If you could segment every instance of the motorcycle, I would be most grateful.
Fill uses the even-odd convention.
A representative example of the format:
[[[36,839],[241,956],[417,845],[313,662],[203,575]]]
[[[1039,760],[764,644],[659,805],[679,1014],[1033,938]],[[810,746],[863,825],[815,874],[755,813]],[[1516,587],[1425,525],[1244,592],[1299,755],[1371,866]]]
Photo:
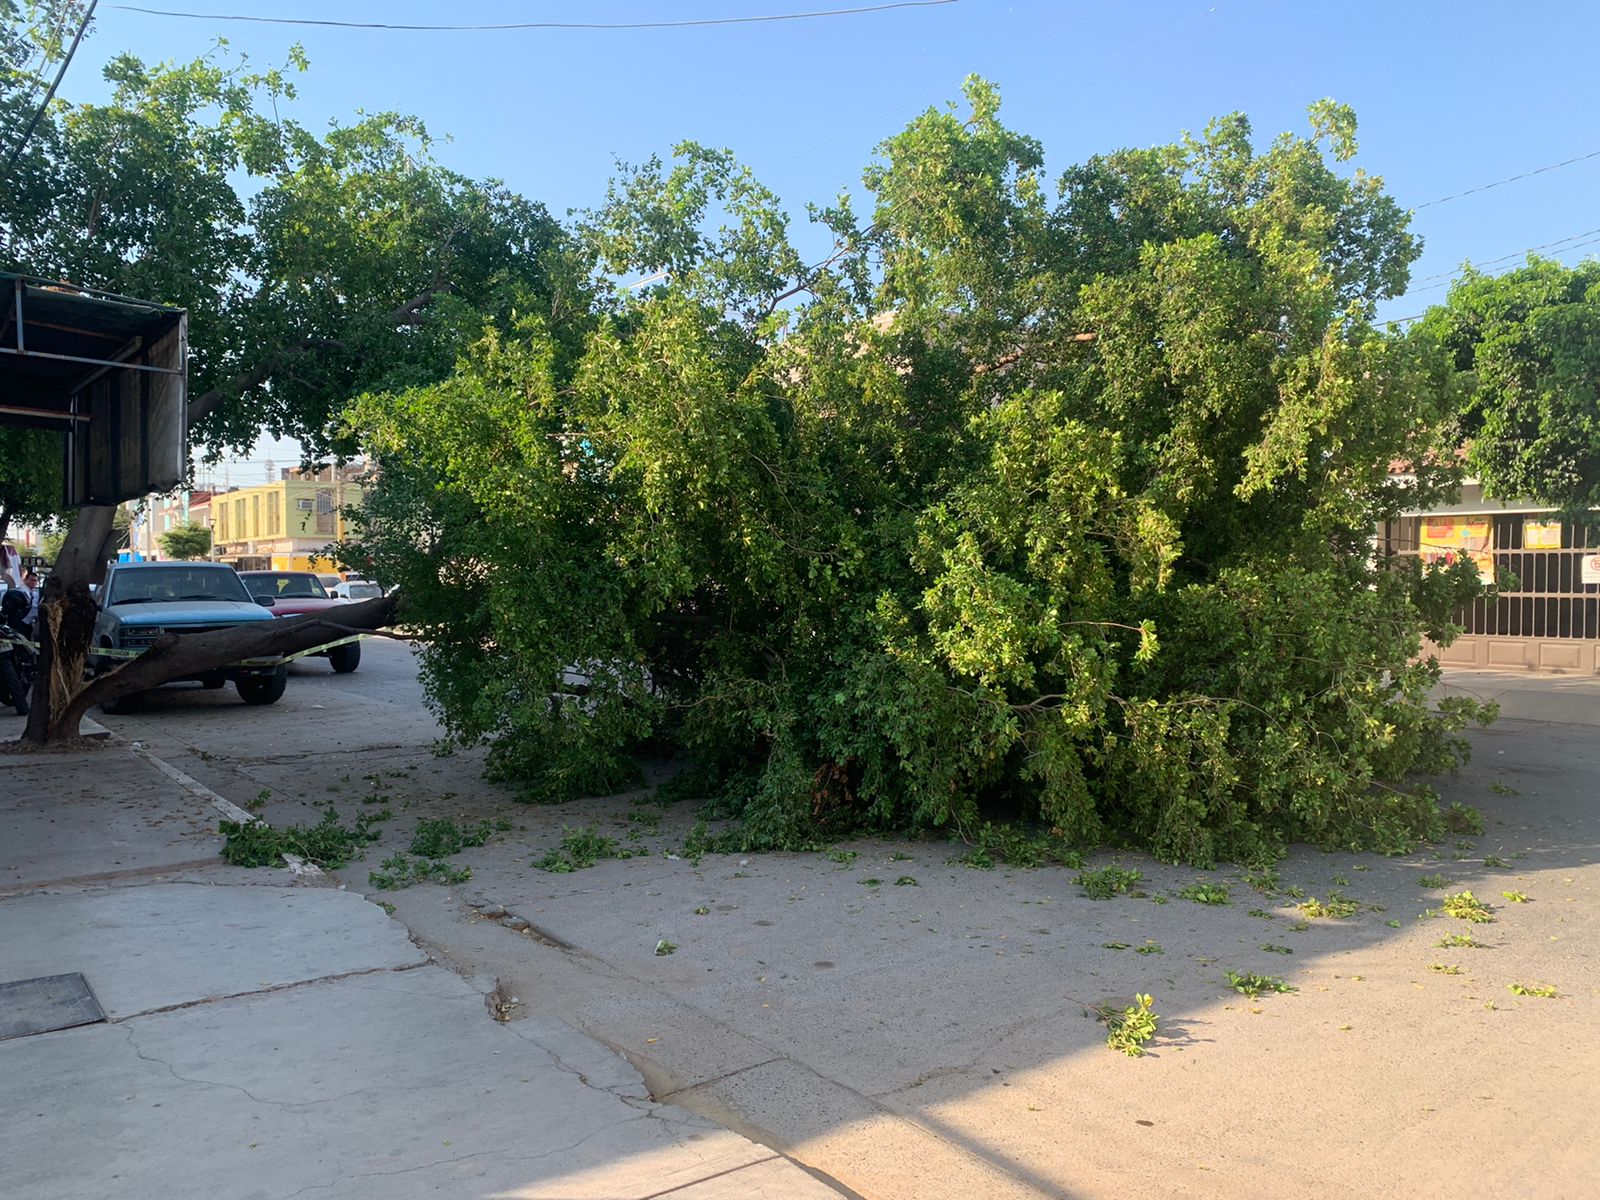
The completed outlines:
[[[0,625],[0,694],[0,702],[12,705],[18,716],[27,716],[29,712],[29,700],[35,676],[35,657],[30,647],[26,644],[22,633],[7,625]]]
[[[36,672],[37,659],[30,645],[31,631],[24,621],[30,602],[27,594],[19,589],[9,589],[0,600],[0,702],[10,704],[18,716],[28,716],[29,702]]]

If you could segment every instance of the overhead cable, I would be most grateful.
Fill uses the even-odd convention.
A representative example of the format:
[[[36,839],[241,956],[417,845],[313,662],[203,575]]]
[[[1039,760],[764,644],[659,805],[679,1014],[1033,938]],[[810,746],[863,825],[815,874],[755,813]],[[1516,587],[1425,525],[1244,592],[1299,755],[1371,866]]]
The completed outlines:
[[[1502,179],[1438,198],[1413,206],[1413,211],[1419,210],[1497,188],[1535,176],[1589,160],[1600,158],[1600,149],[1521,173]]]
[[[150,15],[201,20],[394,31],[465,32],[536,30],[618,31],[739,25],[802,20],[874,13],[898,9],[942,6],[960,2],[956,0],[895,0],[887,3],[845,8],[734,17],[625,22],[568,22],[546,21],[476,24],[408,24],[384,22],[362,22],[328,19],[192,12],[110,3],[107,8]]]

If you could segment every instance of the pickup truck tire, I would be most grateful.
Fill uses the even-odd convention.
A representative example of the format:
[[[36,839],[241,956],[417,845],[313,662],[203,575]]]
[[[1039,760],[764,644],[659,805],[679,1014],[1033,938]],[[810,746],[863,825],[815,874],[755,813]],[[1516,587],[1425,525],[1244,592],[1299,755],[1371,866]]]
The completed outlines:
[[[269,705],[278,701],[285,693],[287,682],[287,664],[279,666],[272,675],[238,680],[235,686],[242,701],[249,705]]]
[[[328,652],[328,658],[334,672],[343,674],[354,672],[358,667],[361,656],[361,642],[354,642],[349,644],[337,647]]]

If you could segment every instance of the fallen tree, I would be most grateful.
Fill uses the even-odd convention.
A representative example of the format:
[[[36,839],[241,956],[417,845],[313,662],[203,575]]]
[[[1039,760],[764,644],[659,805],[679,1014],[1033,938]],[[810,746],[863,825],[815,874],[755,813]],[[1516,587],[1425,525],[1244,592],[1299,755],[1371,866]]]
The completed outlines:
[[[76,737],[82,717],[95,705],[210,671],[246,659],[288,656],[346,636],[377,631],[392,622],[398,597],[385,596],[340,607],[336,619],[314,614],[238,626],[230,629],[183,635],[167,633],[136,658],[74,685],[66,680],[81,677],[89,645],[77,637],[41,639],[41,647],[60,663],[62,679],[51,692],[51,706],[39,705],[29,715],[29,740],[53,741]],[[92,613],[93,601],[83,583],[57,588],[55,619],[76,630],[86,600]],[[34,736],[36,723],[42,726],[41,736]]]
[[[488,744],[488,769],[543,801],[614,791],[640,779],[640,754],[677,750],[684,770],[667,788],[741,824],[722,845],[799,848],[856,832],[953,829],[982,844],[992,822],[1031,822],[1057,846],[1129,845],[1192,864],[1273,858],[1291,841],[1402,852],[1445,828],[1425,775],[1459,766],[1477,704],[1432,700],[1439,666],[1420,656],[1420,635],[1446,645],[1453,611],[1482,591],[1471,563],[1444,570],[1373,555],[1377,523],[1450,496],[1460,470],[1441,434],[1457,400],[1451,361],[1374,324],[1378,304],[1402,292],[1418,248],[1404,211],[1374,178],[1343,165],[1355,151],[1353,114],[1329,102],[1312,106],[1310,135],[1277,137],[1259,151],[1238,115],[1172,146],[1117,152],[1069,168],[1052,198],[1037,143],[999,123],[994,89],[974,80],[971,116],[933,109],[885,144],[866,176],[875,209],[864,227],[844,205],[822,212],[840,250],[820,268],[807,268],[787,240],[782,206],[729,157],[687,144],[674,161],[626,172],[585,227],[610,278],[661,281],[630,289],[572,355],[559,325],[533,321],[489,331],[446,382],[358,401],[351,416],[379,470],[360,517],[363,549],[407,597],[406,623],[422,632],[425,692],[460,745]],[[573,664],[585,664],[583,703],[562,703]],[[1389,478],[1395,460],[1420,464],[1403,482]]]

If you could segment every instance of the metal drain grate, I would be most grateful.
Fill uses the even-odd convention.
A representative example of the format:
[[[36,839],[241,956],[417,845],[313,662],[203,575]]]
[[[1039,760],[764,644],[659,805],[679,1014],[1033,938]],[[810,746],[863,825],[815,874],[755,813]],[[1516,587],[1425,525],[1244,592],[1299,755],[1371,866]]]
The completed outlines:
[[[81,973],[71,973],[0,984],[0,1041],[100,1022],[106,1019],[104,1013]]]

